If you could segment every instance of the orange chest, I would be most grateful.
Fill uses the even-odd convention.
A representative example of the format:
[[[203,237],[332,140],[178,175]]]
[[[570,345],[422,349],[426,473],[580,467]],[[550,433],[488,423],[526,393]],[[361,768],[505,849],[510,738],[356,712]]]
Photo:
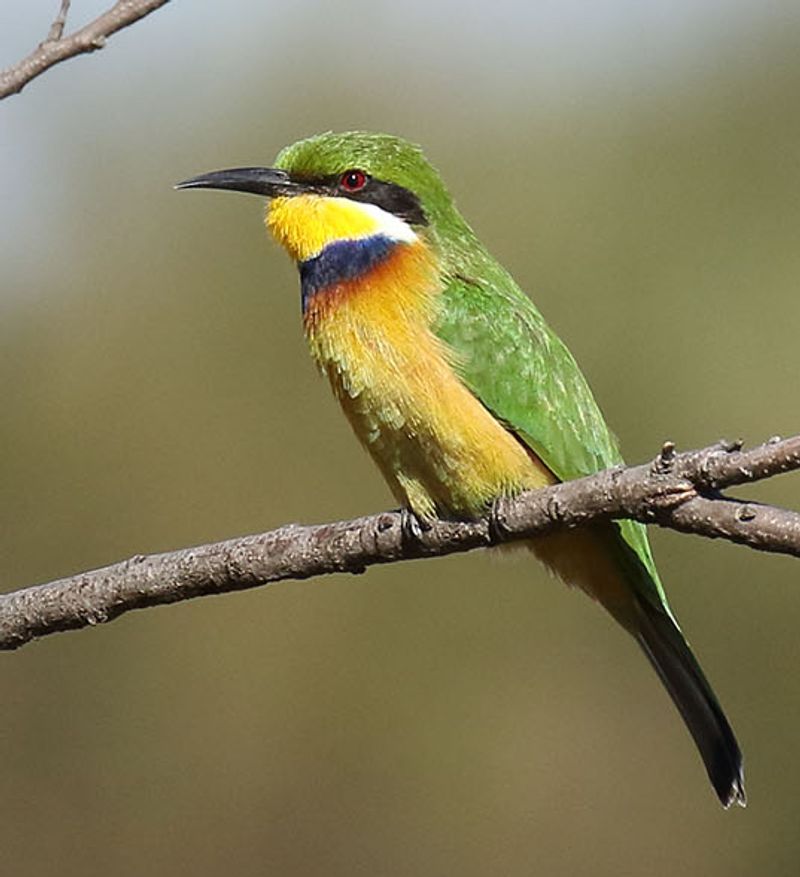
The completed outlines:
[[[438,302],[439,281],[434,260],[424,244],[396,244],[388,255],[363,271],[331,272],[339,277],[335,282],[304,285],[304,323],[312,354],[328,377],[358,437],[375,459],[397,497],[425,517],[444,512],[471,514],[478,511],[495,496],[552,482],[552,475],[491,414],[459,379],[453,354],[431,330]]]

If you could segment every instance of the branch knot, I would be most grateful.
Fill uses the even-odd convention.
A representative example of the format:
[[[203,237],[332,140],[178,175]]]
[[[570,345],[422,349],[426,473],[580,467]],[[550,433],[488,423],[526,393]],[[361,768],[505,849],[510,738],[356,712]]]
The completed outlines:
[[[676,458],[676,446],[674,442],[668,440],[664,442],[660,451],[651,466],[651,472],[655,475],[665,475],[670,473],[674,467]]]

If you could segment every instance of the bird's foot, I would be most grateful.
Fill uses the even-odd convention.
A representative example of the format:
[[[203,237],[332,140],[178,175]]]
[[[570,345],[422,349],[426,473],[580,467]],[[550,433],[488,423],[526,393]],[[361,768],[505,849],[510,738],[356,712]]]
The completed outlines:
[[[431,522],[415,513],[412,509],[405,507],[401,509],[401,528],[404,541],[406,541],[417,544],[423,540],[425,533],[431,529]]]
[[[492,501],[488,514],[488,521],[489,535],[492,543],[494,544],[508,541],[509,536],[509,529],[507,523],[507,517],[508,497],[504,496],[499,496]]]

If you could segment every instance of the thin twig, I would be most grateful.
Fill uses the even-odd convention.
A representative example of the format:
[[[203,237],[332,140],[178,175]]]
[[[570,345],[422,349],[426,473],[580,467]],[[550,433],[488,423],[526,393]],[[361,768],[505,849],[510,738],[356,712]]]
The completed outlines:
[[[271,532],[150,556],[138,556],[111,566],[0,596],[0,649],[14,649],[37,637],[105,622],[131,610],[244,589],[289,579],[303,579],[334,572],[359,573],[374,564],[461,552],[604,519],[626,517],[712,538],[722,538],[758,549],[800,556],[800,513],[720,496],[720,488],[766,478],[800,468],[800,435],[742,451],[738,445],[720,445],[680,454],[667,444],[653,463],[632,467],[621,467],[500,501],[491,512],[472,522],[438,520],[425,527],[413,527],[406,512],[388,512],[353,520],[313,526],[287,525]]]
[[[62,37],[71,0],[62,0],[59,12],[57,16],[54,20],[47,35],[45,42],[52,42],[60,40]]]
[[[0,72],[0,100],[10,95],[20,92],[26,84],[59,62],[102,48],[109,36],[132,24],[169,2],[169,0],[119,0],[108,10],[83,27],[63,37],[67,13],[70,5],[69,0],[62,0],[60,11],[53,23],[46,38],[34,51],[17,63]]]

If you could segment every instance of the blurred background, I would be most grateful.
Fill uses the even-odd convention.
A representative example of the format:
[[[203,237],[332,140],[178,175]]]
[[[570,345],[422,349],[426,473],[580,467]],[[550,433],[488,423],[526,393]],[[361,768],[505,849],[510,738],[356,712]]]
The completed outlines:
[[[111,40],[105,51],[57,66],[0,106],[0,588],[9,590],[123,558],[258,531],[291,521],[325,521],[379,510],[393,503],[308,359],[301,332],[296,271],[263,231],[259,199],[220,193],[174,193],[173,182],[209,169],[269,163],[282,145],[321,130],[361,128],[393,131],[423,144],[476,230],[530,293],[576,354],[632,463],[651,458],[666,438],[687,449],[727,436],[753,442],[798,431],[800,296],[800,7],[792,0],[561,1],[266,3],[194,4],[176,1]],[[722,812],[678,716],[635,646],[591,602],[556,583],[524,556],[472,555],[281,586],[128,615],[104,628],[59,635],[0,657],[0,845],[4,873],[18,875],[376,875],[796,875],[800,794],[800,587],[798,562],[668,532],[652,532],[656,553],[677,612],[736,728],[746,755],[749,809]],[[57,0],[6,0],[0,7],[0,64],[14,63],[43,38],[58,7]],[[743,494],[799,507],[800,480],[787,475]],[[106,3],[74,0],[69,29],[100,13]]]

